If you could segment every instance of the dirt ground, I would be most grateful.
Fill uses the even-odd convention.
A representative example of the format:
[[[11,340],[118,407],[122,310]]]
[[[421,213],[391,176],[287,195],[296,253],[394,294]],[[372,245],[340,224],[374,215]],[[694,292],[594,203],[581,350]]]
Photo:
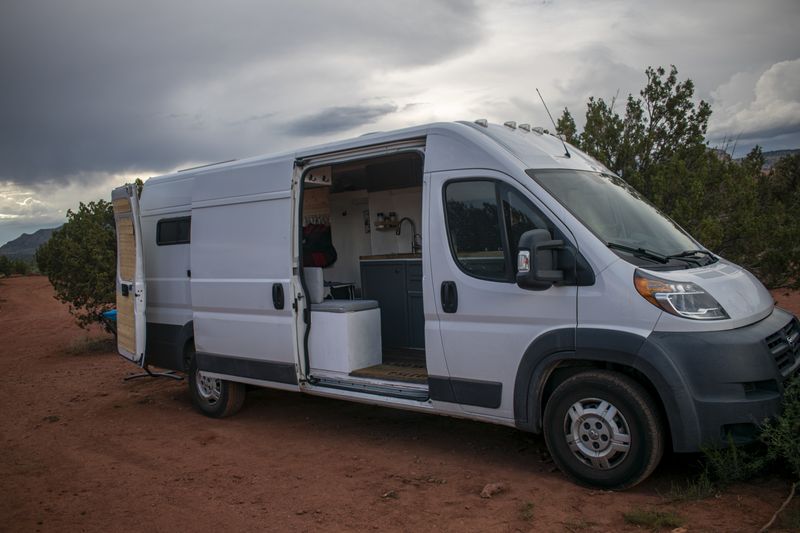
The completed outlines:
[[[244,409],[237,416],[220,421],[207,418],[193,411],[185,383],[162,379],[122,380],[136,368],[116,355],[100,331],[86,332],[76,327],[66,308],[53,299],[51,286],[43,276],[0,280],[0,373],[6,400],[0,410],[0,531],[306,531],[369,530],[414,531],[637,531],[623,519],[623,513],[636,509],[677,512],[689,531],[754,531],[767,522],[789,491],[786,480],[767,478],[728,488],[716,497],[700,501],[673,502],[667,497],[673,483],[682,483],[694,472],[698,456],[669,455],[649,481],[624,493],[593,491],[569,483],[547,459],[542,438],[509,428],[267,390],[251,391]],[[503,483],[505,491],[486,500],[479,496],[486,483]],[[800,298],[775,295],[798,313]]]

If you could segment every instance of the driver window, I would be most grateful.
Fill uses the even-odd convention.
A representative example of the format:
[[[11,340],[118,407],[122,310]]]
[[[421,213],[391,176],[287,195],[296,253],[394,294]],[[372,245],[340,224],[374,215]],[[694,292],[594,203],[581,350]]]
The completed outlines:
[[[467,180],[448,183],[445,188],[445,199],[448,234],[454,258],[463,271],[475,277],[495,281],[509,281],[510,275],[509,262],[503,240],[503,229],[501,221],[496,182],[488,180]]]
[[[453,181],[446,184],[444,192],[448,235],[454,259],[462,270],[471,276],[487,280],[514,283],[516,271],[516,258],[519,240],[523,233],[532,229],[551,229],[542,213],[524,196],[512,187],[496,180],[470,179]]]

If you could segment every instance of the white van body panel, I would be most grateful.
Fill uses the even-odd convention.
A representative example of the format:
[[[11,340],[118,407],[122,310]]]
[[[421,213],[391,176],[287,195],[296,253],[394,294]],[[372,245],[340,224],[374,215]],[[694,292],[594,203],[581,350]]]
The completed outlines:
[[[278,311],[273,306],[272,290],[274,284],[281,284],[286,295],[291,294],[291,222],[292,208],[290,186],[293,160],[287,157],[228,169],[214,167],[196,176],[192,195],[191,292],[192,296],[195,346],[197,352],[267,362],[296,363],[293,340],[293,316],[289,305]]]
[[[456,313],[443,313],[438,290],[433,291],[433,297],[437,302],[439,326],[447,367],[451,375],[459,379],[488,381],[502,384],[502,399],[499,407],[492,408],[469,405],[464,406],[465,411],[502,418],[513,418],[513,386],[522,356],[535,339],[547,331],[562,328],[575,328],[577,287],[555,287],[539,292],[525,290],[512,283],[479,279],[462,271],[451,254],[445,222],[443,191],[448,182],[469,179],[483,179],[499,181],[509,185],[519,192],[523,192],[516,180],[505,174],[483,168],[476,169],[433,173],[431,177],[431,202],[430,217],[432,228],[429,237],[431,262],[436,265],[431,274],[434,287],[439,288],[444,281],[455,281],[458,288],[458,309]],[[528,193],[527,199],[549,216],[549,211]],[[569,229],[562,227],[562,231],[569,235]]]
[[[145,265],[146,281],[149,292],[147,310],[149,323],[164,324],[182,326],[192,320],[191,295],[188,275],[191,268],[189,252],[189,245],[159,246],[156,239],[158,220],[191,215],[191,190],[193,179],[188,177],[173,180],[148,180],[147,186],[143,188],[140,201]]]
[[[652,332],[663,312],[648,302],[635,290],[633,280],[636,267],[618,257],[610,266],[595,274],[595,284],[590,286],[578,287],[578,327],[620,331],[627,332],[645,338]]]

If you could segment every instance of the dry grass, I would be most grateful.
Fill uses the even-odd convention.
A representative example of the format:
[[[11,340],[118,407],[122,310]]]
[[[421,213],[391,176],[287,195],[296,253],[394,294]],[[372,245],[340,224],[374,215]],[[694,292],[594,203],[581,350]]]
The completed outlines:
[[[680,516],[673,512],[669,511],[659,511],[637,508],[623,514],[625,521],[630,524],[644,527],[656,530],[667,528],[673,529],[682,526],[684,521]]]
[[[86,337],[72,341],[64,348],[64,352],[68,355],[80,355],[98,353],[106,353],[115,351],[115,340],[112,336],[92,337]]]

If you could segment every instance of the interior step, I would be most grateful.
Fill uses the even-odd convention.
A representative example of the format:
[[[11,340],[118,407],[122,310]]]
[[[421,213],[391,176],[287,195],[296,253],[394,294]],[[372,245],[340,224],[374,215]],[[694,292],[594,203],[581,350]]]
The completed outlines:
[[[421,349],[406,348],[384,347],[382,351],[382,362],[385,364],[399,364],[410,363],[425,367],[425,351]]]
[[[389,363],[381,364],[368,367],[351,372],[349,376],[376,379],[387,381],[394,381],[419,384],[426,384],[428,376],[424,361],[402,361],[396,360]]]

